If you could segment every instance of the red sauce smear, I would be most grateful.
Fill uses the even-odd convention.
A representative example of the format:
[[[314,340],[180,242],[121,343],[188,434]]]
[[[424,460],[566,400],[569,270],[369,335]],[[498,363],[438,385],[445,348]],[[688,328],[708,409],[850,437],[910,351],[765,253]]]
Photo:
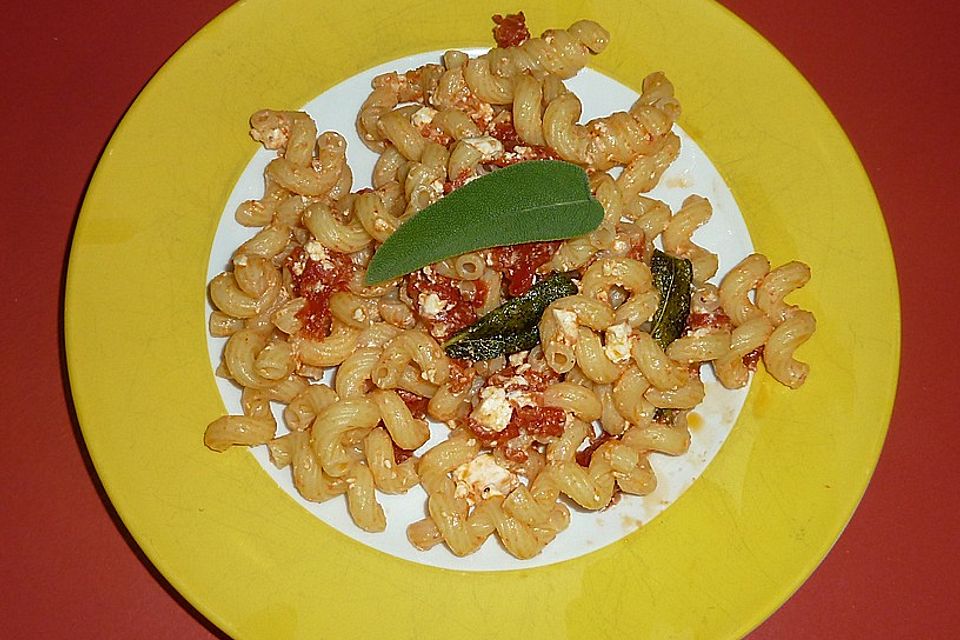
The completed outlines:
[[[722,311],[716,311],[709,313],[691,313],[688,315],[685,332],[690,333],[698,329],[707,328],[722,330],[732,330],[733,326],[731,319]]]
[[[287,258],[286,263],[291,275],[294,296],[305,298],[307,303],[296,316],[302,323],[301,334],[312,338],[323,339],[330,334],[332,322],[329,306],[329,299],[333,293],[347,290],[349,282],[354,272],[355,266],[348,255],[327,249],[325,258],[318,261],[312,259],[302,247],[296,247]]]
[[[558,407],[521,406],[515,409],[510,424],[516,423],[519,430],[535,436],[547,436],[560,437],[564,432],[566,417],[564,410]]]
[[[497,166],[503,167],[525,161],[549,159],[559,160],[560,158],[557,154],[547,147],[538,145],[526,145],[519,136],[508,113],[506,117],[496,120],[488,130],[489,135],[495,138],[502,143],[505,153],[490,163]],[[522,147],[522,151],[517,152],[518,147]]]
[[[401,464],[414,455],[414,450],[409,450],[400,448],[394,442],[393,446],[393,450],[396,464]]]
[[[469,387],[477,373],[472,369],[470,361],[458,359],[450,359],[449,372],[449,377],[447,383],[449,391],[454,394],[460,393]]]
[[[498,15],[494,15],[492,19],[496,25],[493,30],[494,39],[499,47],[504,48],[512,46],[518,46],[530,38],[530,33],[525,23],[525,17],[522,11],[516,14],[509,14],[505,16]]]
[[[616,439],[616,437],[604,431],[598,436],[590,439],[590,445],[585,449],[576,453],[575,457],[578,464],[584,467],[589,467],[594,452],[603,444],[608,441]]]
[[[639,241],[630,248],[626,255],[626,257],[642,262],[644,261],[646,250],[646,243],[645,238],[641,237]]]
[[[415,419],[423,420],[426,416],[429,399],[414,393],[399,388],[394,390],[408,408]]]
[[[482,281],[472,281],[477,289],[470,297],[461,290],[453,279],[440,275],[431,269],[429,275],[422,270],[409,274],[406,278],[407,294],[415,305],[415,309],[419,315],[421,295],[425,297],[435,293],[442,303],[442,309],[433,317],[420,316],[428,328],[429,333],[438,340],[444,340],[475,321],[478,317],[477,311],[483,304],[487,295],[487,287]]]
[[[551,259],[561,245],[561,241],[546,241],[494,248],[491,252],[494,267],[503,275],[508,295],[515,297],[526,293],[535,282],[537,270]]]
[[[487,382],[489,386],[501,386],[507,391],[520,391],[530,393],[542,393],[549,386],[559,380],[559,375],[551,369],[537,370],[528,369],[522,373],[518,373],[518,368],[511,365],[498,371],[490,376]],[[518,385],[510,380],[515,377],[520,377],[527,381],[527,385]]]
[[[743,356],[742,361],[745,366],[751,371],[756,371],[759,361],[763,355],[764,347],[762,344],[761,346]]]

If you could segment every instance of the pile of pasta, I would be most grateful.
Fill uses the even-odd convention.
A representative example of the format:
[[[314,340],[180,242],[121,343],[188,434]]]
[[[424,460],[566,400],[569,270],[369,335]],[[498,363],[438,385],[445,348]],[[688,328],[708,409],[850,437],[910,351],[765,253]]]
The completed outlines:
[[[670,82],[659,72],[645,78],[639,99],[628,109],[580,125],[581,101],[563,85],[608,45],[608,32],[587,20],[531,38],[514,15],[514,30],[482,56],[448,50],[440,63],[376,77],[355,121],[360,138],[379,155],[369,188],[354,190],[344,137],[334,131],[320,132],[306,113],[265,110],[251,116],[252,137],[277,154],[266,167],[264,197],[240,205],[235,220],[258,231],[232,254],[232,266],[209,282],[211,335],[227,338],[218,374],[242,387],[242,414],[218,417],[205,429],[205,445],[219,452],[235,445],[267,445],[273,464],[291,469],[294,486],[306,500],[320,502],[342,495],[356,525],[369,533],[386,529],[378,494],[403,494],[419,483],[427,493],[427,518],[408,524],[409,542],[423,551],[441,543],[459,557],[477,551],[494,533],[508,552],[520,559],[533,557],[569,525],[571,509],[599,510],[610,506],[621,492],[644,495],[657,487],[650,454],[682,455],[691,444],[686,415],[705,398],[700,366],[710,363],[721,384],[743,388],[758,362],[778,381],[795,389],[809,372],[792,354],[815,331],[815,317],[784,300],[810,279],[810,268],[797,261],[773,268],[763,255],[751,254],[714,285],[718,258],[691,238],[712,217],[710,202],[691,195],[677,211],[647,195],[679,152],[680,140],[672,129],[681,109]],[[452,258],[405,277],[371,286],[364,284],[365,267],[376,249],[406,219],[476,177],[513,162],[557,158],[583,167],[606,216],[592,234],[544,246],[535,277],[557,271],[575,274],[579,293],[552,302],[539,321],[541,344],[529,351],[479,362],[451,360],[440,345],[458,326],[449,319],[455,306],[469,319],[482,316],[509,298],[504,273],[487,250]],[[649,267],[655,241],[668,254],[692,261],[693,292],[687,330],[664,350],[650,335],[650,321],[660,301]],[[430,449],[431,424],[447,436]],[[274,418],[271,403],[283,404],[283,425]],[[410,289],[415,277],[430,294]]]

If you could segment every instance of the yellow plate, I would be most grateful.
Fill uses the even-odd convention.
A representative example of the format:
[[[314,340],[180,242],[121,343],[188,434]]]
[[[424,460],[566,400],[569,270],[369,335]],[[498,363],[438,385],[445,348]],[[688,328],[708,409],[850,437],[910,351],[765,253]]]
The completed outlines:
[[[69,269],[66,308],[67,353],[75,401],[90,455],[117,510],[149,558],[199,610],[232,635],[247,638],[326,637],[651,637],[733,637],[745,634],[784,601],[814,569],[848,521],[868,482],[881,448],[895,392],[899,353],[899,314],[896,278],[888,238],[870,184],[840,127],[799,73],[756,33],[718,5],[700,0],[660,3],[527,1],[524,10],[534,26],[565,26],[585,16],[611,28],[612,45],[592,62],[594,67],[636,89],[646,72],[663,68],[677,87],[684,109],[681,124],[701,145],[733,189],[756,245],[777,264],[796,257],[811,264],[815,278],[795,299],[818,316],[818,333],[800,352],[814,371],[801,391],[792,392],[759,375],[735,429],[707,471],[680,500],[645,528],[614,545],[575,560],[523,572],[467,573],[429,568],[384,555],[333,531],[285,495],[243,449],[214,456],[201,445],[205,424],[224,410],[206,356],[204,301],[206,261],[221,210],[253,147],[244,134],[247,117],[260,107],[293,108],[367,67],[420,51],[490,44],[490,10],[470,4],[401,1],[388,4],[258,0],[236,5],[202,30],[171,59],[143,91],[112,138],[88,191],[76,231]]]

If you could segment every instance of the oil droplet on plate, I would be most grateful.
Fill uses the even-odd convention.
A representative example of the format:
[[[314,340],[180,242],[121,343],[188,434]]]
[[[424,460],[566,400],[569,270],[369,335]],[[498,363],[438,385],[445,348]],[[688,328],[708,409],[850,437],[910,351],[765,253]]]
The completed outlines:
[[[698,413],[692,410],[687,416],[687,424],[690,431],[693,432],[700,430],[705,424],[704,418]]]

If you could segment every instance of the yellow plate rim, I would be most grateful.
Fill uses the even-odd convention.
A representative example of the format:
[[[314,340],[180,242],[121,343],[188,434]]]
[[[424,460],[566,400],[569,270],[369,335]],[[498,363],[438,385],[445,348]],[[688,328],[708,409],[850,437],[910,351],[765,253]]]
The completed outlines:
[[[745,215],[756,245],[777,264],[794,258],[811,262],[815,280],[794,298],[819,317],[818,334],[800,353],[814,368],[807,386],[792,394],[762,376],[755,382],[734,433],[699,482],[655,522],[619,543],[585,557],[529,571],[477,574],[427,568],[380,554],[330,530],[281,493],[244,451],[213,456],[200,445],[204,425],[223,410],[206,361],[203,297],[206,258],[222,205],[254,147],[244,136],[246,116],[260,106],[294,107],[361,69],[418,51],[485,44],[489,10],[466,7],[454,21],[440,3],[395,3],[391,13],[286,0],[236,4],[197,33],[151,80],[118,126],[91,181],[74,236],[65,298],[65,342],[74,400],[88,450],[116,510],[151,561],[184,596],[219,627],[239,637],[364,636],[377,632],[371,608],[392,613],[398,627],[427,638],[515,628],[532,637],[632,632],[647,637],[741,637],[773,612],[817,567],[855,510],[879,456],[892,408],[899,367],[899,301],[892,251],[869,180],[841,129],[809,84],[770,44],[723,7],[701,0],[638,7],[626,1],[556,6],[546,1],[526,3],[530,23],[558,27],[587,16],[612,28],[612,44],[591,66],[629,85],[661,64],[675,83],[685,110],[682,123],[724,173]],[[419,15],[416,29],[397,29],[397,15]],[[529,613],[547,597],[552,612],[533,619]]]

